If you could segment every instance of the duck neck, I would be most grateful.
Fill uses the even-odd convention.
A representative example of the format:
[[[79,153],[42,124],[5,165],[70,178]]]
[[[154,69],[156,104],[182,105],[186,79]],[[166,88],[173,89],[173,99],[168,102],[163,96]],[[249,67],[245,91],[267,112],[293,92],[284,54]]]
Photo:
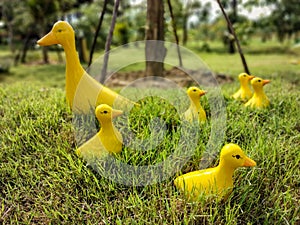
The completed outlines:
[[[76,51],[75,42],[75,38],[74,40],[66,42],[63,46],[65,52],[66,58],[66,89],[67,95],[70,99],[68,100],[73,101],[72,96],[74,96],[78,83],[79,83],[81,78],[85,72],[80,63],[80,61],[78,55]]]
[[[111,133],[110,132],[114,130],[114,125],[113,127],[112,121],[101,121],[100,124],[101,124],[101,128],[100,132],[104,133],[103,132],[103,131],[107,132]]]
[[[265,97],[265,94],[262,87],[257,87],[255,88],[254,89],[254,96],[257,97]]]
[[[218,168],[218,172],[220,172],[224,175],[225,174],[227,174],[225,175],[229,177],[232,178],[234,174],[235,168],[234,168],[229,165],[225,165],[225,163],[221,160],[217,168]]]
[[[191,106],[192,108],[196,108],[197,109],[202,108],[200,101],[200,99],[191,99],[190,97]]]
[[[251,91],[249,86],[247,82],[241,82],[241,89],[243,89],[243,90],[248,92],[249,91],[250,92]]]

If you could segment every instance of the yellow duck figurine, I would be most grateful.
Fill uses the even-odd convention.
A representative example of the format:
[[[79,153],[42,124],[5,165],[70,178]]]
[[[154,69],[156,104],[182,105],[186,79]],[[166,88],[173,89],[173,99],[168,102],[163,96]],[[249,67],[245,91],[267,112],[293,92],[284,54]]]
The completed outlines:
[[[253,79],[256,76],[251,76],[246,73],[242,73],[237,77],[239,78],[240,86],[239,90],[232,95],[233,98],[237,100],[241,100],[245,102],[249,100],[252,96],[252,92],[249,86],[249,81]]]
[[[264,80],[261,78],[257,77],[251,80],[251,84],[254,90],[254,93],[251,99],[247,102],[246,102],[245,106],[253,108],[265,108],[269,106],[270,104],[270,102],[268,98],[265,94],[263,90],[263,86],[271,82],[269,81],[271,80]]]
[[[216,195],[218,199],[228,198],[226,197],[231,193],[233,186],[233,178],[234,172],[237,168],[242,167],[251,167],[256,166],[256,162],[246,156],[239,146],[235,144],[230,143],[225,145],[222,149],[220,155],[220,159],[219,164],[217,167],[191,172],[177,177],[174,181],[175,186],[180,190],[187,196],[189,200],[197,200],[197,198],[203,194],[206,196]]]
[[[192,122],[198,119],[198,121],[202,123],[206,121],[206,115],[205,111],[201,105],[200,101],[200,97],[206,94],[208,92],[198,89],[200,88],[195,87],[191,87],[187,89],[187,94],[190,100],[190,105],[187,111],[184,112],[184,118],[190,122]]]
[[[94,79],[85,71],[81,65],[76,51],[75,42],[75,33],[72,27],[68,22],[62,21],[57,21],[53,26],[51,31],[39,40],[36,42],[41,46],[47,46],[56,44],[60,44],[64,49],[66,57],[66,97],[70,108],[77,112],[82,113],[88,113],[92,106],[92,108],[103,103],[112,106],[115,102],[115,107],[122,109],[129,105],[136,104],[106,87]]]
[[[101,158],[109,153],[121,153],[123,141],[122,136],[118,130],[113,126],[112,119],[118,116],[122,115],[123,111],[112,109],[109,105],[105,104],[100,104],[102,105],[97,106],[95,112],[96,117],[100,123],[101,127],[99,132],[81,146],[76,150],[76,155],[81,156],[88,161],[95,158]]]

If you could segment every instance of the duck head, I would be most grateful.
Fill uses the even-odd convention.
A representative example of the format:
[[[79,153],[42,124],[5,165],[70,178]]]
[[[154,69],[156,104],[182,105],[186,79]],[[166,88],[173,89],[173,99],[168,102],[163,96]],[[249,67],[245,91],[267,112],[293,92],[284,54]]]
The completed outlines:
[[[190,98],[190,99],[195,100],[199,100],[201,96],[205,95],[207,92],[196,87],[190,87],[187,91],[187,93]]]
[[[240,73],[238,77],[240,82],[242,85],[247,85],[249,81],[253,79],[255,76],[249,75],[246,73],[241,73],[241,75]]]
[[[44,36],[44,37],[37,41],[37,45],[38,44],[41,46],[47,46],[56,44],[60,44],[63,46],[64,46],[69,42],[73,40],[74,42],[75,40],[75,33],[72,27],[68,22],[64,21],[57,21],[53,26],[50,32]]]
[[[112,109],[109,105],[105,104],[101,104],[97,106],[95,110],[95,114],[100,123],[107,122],[111,122],[112,119],[123,114],[123,111],[114,109]]]
[[[261,78],[257,77],[251,80],[251,84],[254,90],[259,91],[257,90],[262,90],[264,85],[265,85],[271,82],[270,80],[265,80]]]
[[[222,149],[220,155],[220,165],[226,166],[228,168],[237,169],[235,168],[242,167],[251,167],[256,166],[256,162],[248,157],[246,155],[243,151],[238,145],[230,143],[231,144],[226,144]]]

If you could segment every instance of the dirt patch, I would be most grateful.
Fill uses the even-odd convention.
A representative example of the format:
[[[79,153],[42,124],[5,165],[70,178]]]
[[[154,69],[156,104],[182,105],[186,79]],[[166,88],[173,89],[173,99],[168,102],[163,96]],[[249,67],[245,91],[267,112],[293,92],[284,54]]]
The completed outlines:
[[[199,86],[195,80],[202,81],[199,83],[205,85],[216,84],[221,84],[233,82],[233,78],[227,75],[223,74],[214,74],[210,72],[206,71],[184,71],[176,67],[172,68],[172,69],[164,71],[162,77],[170,80],[174,82],[178,85],[182,87],[186,87],[194,85]],[[118,72],[113,74],[105,83],[107,86],[114,87],[122,87],[127,86],[132,83],[132,82],[141,78],[146,78],[145,71],[133,71],[131,72]],[[162,85],[161,82],[157,82],[157,86]]]

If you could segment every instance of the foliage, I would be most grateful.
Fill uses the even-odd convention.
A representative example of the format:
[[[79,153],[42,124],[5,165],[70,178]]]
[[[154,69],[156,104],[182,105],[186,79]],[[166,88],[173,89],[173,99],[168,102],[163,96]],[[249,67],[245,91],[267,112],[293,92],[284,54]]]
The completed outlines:
[[[5,23],[5,27],[8,31],[8,38],[12,53],[15,53],[16,45],[20,45],[18,53],[17,51],[15,62],[20,57],[22,62],[25,62],[26,52],[30,47],[34,46],[35,41],[46,33],[50,27],[58,18],[62,18],[66,13],[76,6],[77,1],[73,0],[54,1],[50,0],[32,0],[20,1],[12,0],[10,1],[6,0],[1,4],[3,11],[3,18]],[[45,50],[44,55],[44,61],[47,57],[47,53]]]
[[[140,4],[132,6],[122,13],[121,22],[125,22],[128,23],[130,36],[130,41],[140,41],[145,39],[145,34],[146,18],[145,14],[146,8],[146,3],[142,1],[141,0]]]
[[[27,5],[29,9],[34,21],[38,22],[40,20],[44,21],[44,19],[55,14],[58,10],[58,2],[49,0],[27,0]]]
[[[239,39],[241,43],[245,45],[248,44],[251,38],[251,37],[254,33],[253,22],[248,20],[245,17],[243,20],[241,19],[234,25],[234,28]],[[241,18],[242,18],[243,17],[238,17]]]
[[[115,27],[114,34],[116,40],[118,45],[124,45],[128,43],[129,41],[130,35],[129,31],[129,27],[127,23],[122,22],[118,22]]]
[[[88,43],[90,43],[92,39],[96,29],[100,14],[102,9],[103,1],[95,1],[94,3],[88,4],[83,4],[78,8],[78,12],[79,16],[77,19],[77,21],[72,23],[75,29],[76,34],[82,33],[81,34],[81,36],[84,36],[88,41]],[[103,28],[104,29],[100,30],[98,41],[101,47],[104,46],[106,38],[107,32],[104,32],[104,30],[108,30],[108,26],[110,17],[107,16],[110,14],[105,14],[104,19],[106,20],[103,24]],[[108,11],[111,11],[111,5],[108,6]]]
[[[273,9],[272,13],[265,19],[268,21],[258,21],[258,23],[263,23],[265,28],[268,30],[271,28],[275,28],[277,35],[279,40],[283,42],[285,39],[289,39],[293,37],[294,34],[297,38],[297,34],[300,30],[300,23],[299,19],[300,9],[299,1],[295,0],[267,0],[259,1],[255,0],[247,2],[247,7],[250,7],[254,5],[261,5],[265,6],[266,5]]]
[[[3,29],[6,29],[7,35],[7,43],[10,47],[11,52],[14,53],[16,49],[15,36],[23,35],[25,33],[26,29],[31,22],[29,11],[25,10],[26,6],[26,2],[24,1],[18,1],[14,0],[8,1],[7,0],[2,3],[2,18],[5,24]],[[28,19],[23,19],[26,18]]]
[[[200,1],[187,1],[177,0],[175,1],[171,1],[176,24],[177,28],[178,28],[183,31],[182,32],[182,38],[180,39],[182,44],[185,46],[188,40],[188,33],[190,26],[194,27],[200,24],[206,24],[208,21],[210,13],[209,13],[211,9],[211,5],[208,1],[203,7]],[[169,13],[165,13],[166,20],[169,21],[171,20]],[[193,17],[199,18],[197,20],[197,21],[192,22],[189,20]],[[165,8],[168,9],[167,5]]]

